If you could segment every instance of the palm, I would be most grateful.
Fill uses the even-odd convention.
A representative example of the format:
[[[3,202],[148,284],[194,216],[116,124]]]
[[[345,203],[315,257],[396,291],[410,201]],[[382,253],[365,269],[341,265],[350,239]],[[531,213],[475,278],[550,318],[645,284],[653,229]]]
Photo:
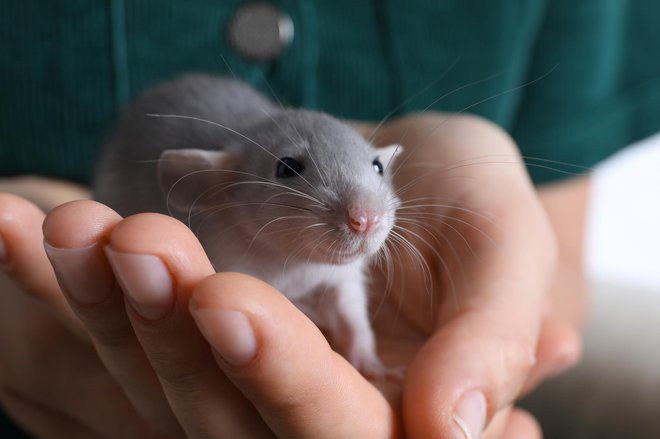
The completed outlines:
[[[462,121],[439,115],[407,118],[384,125],[373,137],[376,144],[402,143],[405,152],[395,165],[395,182],[403,204],[397,213],[397,223],[384,256],[373,272],[372,309],[374,313],[374,326],[382,357],[387,365],[411,365],[421,351],[429,352],[429,340],[441,331],[451,357],[449,344],[465,342],[456,328],[489,331],[489,321],[495,330],[513,331],[520,336],[538,324],[533,310],[537,307],[547,272],[537,271],[538,277],[517,276],[517,268],[532,274],[539,259],[526,257],[542,254],[547,246],[547,236],[532,231],[543,231],[546,225],[539,207],[533,200],[533,194],[518,152],[508,138],[484,124],[485,132],[468,120],[468,130]],[[401,387],[379,385],[388,400],[397,406],[401,396]],[[526,313],[526,322],[507,327],[500,322],[508,316],[515,318]],[[412,366],[408,373],[416,374],[419,368]],[[527,294],[517,304],[516,299],[520,293]],[[547,254],[552,255],[552,247],[547,247]],[[508,303],[505,295],[513,296]]]

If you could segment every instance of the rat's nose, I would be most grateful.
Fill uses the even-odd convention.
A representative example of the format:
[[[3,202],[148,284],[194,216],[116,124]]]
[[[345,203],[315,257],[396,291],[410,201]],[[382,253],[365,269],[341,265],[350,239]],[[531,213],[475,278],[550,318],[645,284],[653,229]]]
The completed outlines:
[[[377,227],[380,221],[380,215],[373,210],[358,206],[352,205],[348,209],[348,221],[350,226],[355,232],[362,233],[368,233]]]

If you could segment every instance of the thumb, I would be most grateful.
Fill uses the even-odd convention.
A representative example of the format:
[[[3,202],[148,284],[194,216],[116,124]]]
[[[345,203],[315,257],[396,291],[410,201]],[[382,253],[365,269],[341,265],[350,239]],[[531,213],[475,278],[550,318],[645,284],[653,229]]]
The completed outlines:
[[[206,279],[197,286],[190,301],[191,312],[202,333],[213,348],[218,365],[233,383],[254,406],[277,437],[301,438],[374,437],[390,438],[398,436],[395,416],[391,407],[384,397],[346,361],[332,350],[321,333],[310,320],[280,293],[268,285],[251,277],[234,273],[220,273]]]
[[[484,429],[498,412],[509,409],[535,361],[534,350],[535,340],[504,328],[480,310],[473,310],[456,317],[435,333],[425,344],[409,367],[403,401],[405,426],[411,437],[420,438],[430,437],[427,432],[440,432],[442,438],[475,439],[482,437],[501,437],[491,431],[484,435]],[[493,422],[488,430],[502,430],[505,423]]]

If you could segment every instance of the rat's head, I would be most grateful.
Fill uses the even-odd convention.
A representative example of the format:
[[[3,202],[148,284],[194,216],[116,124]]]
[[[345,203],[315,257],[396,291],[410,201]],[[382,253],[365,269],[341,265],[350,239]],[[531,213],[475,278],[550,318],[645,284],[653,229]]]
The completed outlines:
[[[170,205],[205,218],[205,228],[217,224],[219,234],[225,231],[252,248],[280,252],[283,258],[330,263],[346,263],[363,256],[370,256],[379,250],[391,230],[399,202],[391,187],[391,162],[401,149],[398,145],[375,149],[350,127],[324,114],[299,110],[285,110],[243,131],[234,144],[225,146],[219,151],[183,150],[166,151],[161,157],[160,174],[161,185],[169,196]],[[212,216],[203,214],[213,212]]]

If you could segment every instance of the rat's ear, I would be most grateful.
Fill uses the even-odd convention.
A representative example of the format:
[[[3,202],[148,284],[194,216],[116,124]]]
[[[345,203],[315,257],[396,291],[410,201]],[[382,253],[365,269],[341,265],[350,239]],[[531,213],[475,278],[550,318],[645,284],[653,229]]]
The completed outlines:
[[[385,169],[386,169],[390,166],[392,161],[403,151],[403,146],[400,144],[394,144],[381,148],[377,148],[378,158],[382,164]]]
[[[181,149],[177,150],[166,150],[161,154],[158,164],[158,176],[160,188],[166,199],[168,207],[184,212],[191,209],[195,210],[207,206],[214,189],[231,179],[231,173],[222,171],[231,167],[235,160],[234,155],[223,151],[212,151],[196,149]]]

